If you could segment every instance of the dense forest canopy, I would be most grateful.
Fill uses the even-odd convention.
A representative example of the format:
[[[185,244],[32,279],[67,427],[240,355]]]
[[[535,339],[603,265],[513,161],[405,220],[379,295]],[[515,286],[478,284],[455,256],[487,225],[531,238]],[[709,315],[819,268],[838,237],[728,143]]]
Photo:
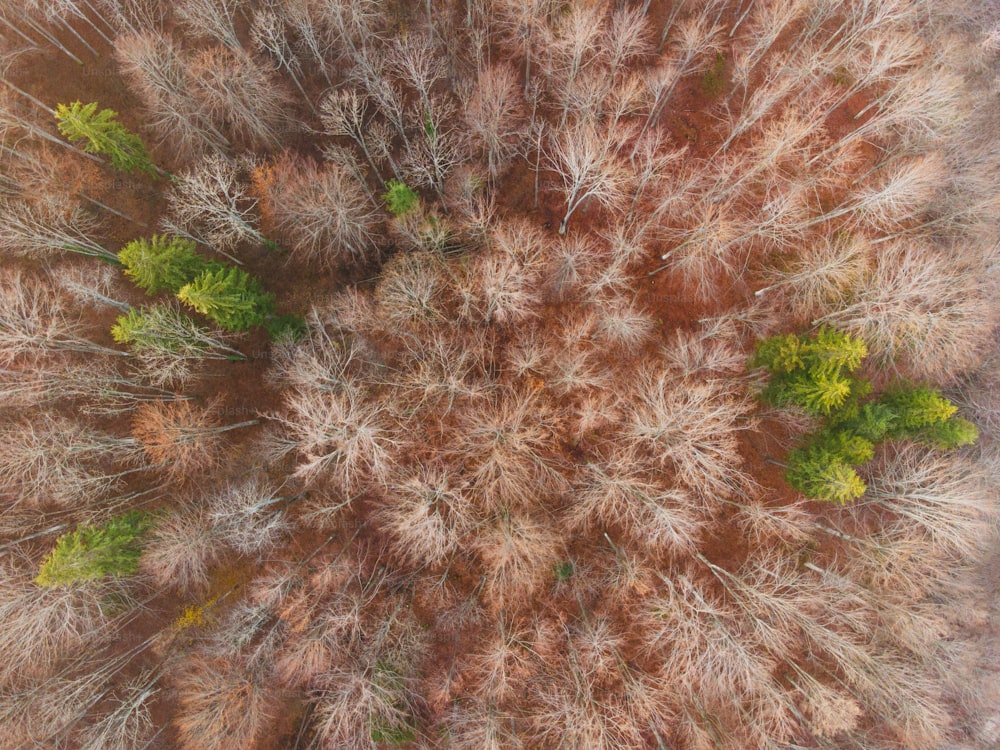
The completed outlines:
[[[0,647],[0,748],[244,750],[401,748],[621,750],[991,748],[1000,738],[997,603],[997,376],[1000,13],[986,0],[295,0],[9,0],[0,6]]]

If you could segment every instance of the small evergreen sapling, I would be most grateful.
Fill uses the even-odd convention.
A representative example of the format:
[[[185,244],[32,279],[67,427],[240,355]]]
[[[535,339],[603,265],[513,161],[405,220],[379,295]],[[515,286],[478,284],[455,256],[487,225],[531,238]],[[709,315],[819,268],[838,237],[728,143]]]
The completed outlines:
[[[35,582],[40,586],[48,588],[68,586],[83,581],[96,580],[109,576],[126,576],[136,572],[141,551],[140,536],[150,527],[146,515],[137,511],[132,511],[100,525],[86,525],[59,537],[55,547],[43,562]]]
[[[117,121],[117,113],[110,109],[99,109],[96,102],[84,104],[78,101],[68,105],[58,104],[54,113],[61,133],[71,141],[86,140],[84,152],[109,155],[113,168],[124,172],[139,171],[154,174],[156,169],[140,136],[132,133]]]
[[[381,197],[385,202],[388,210],[393,216],[400,217],[415,209],[419,201],[419,195],[413,190],[405,184],[395,179],[391,179],[386,183],[387,191]]]

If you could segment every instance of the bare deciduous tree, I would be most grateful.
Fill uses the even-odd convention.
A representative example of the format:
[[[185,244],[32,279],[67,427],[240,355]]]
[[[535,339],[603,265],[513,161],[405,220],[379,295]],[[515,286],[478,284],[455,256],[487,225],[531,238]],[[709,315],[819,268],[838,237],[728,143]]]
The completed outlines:
[[[121,36],[116,41],[115,53],[123,75],[143,101],[150,115],[148,124],[185,159],[206,152],[224,151],[230,145],[195,98],[189,71],[189,63],[169,37],[145,27],[143,32]]]
[[[457,408],[469,408],[469,405],[487,397],[494,381],[488,375],[489,360],[492,350],[492,340],[485,336],[481,338],[471,336],[459,338],[435,330],[425,338],[416,336],[408,337],[404,340],[405,351],[397,381],[399,405],[404,414],[418,413],[447,415]]]
[[[176,13],[192,36],[213,38],[230,48],[239,49],[241,45],[234,24],[236,3],[232,0],[182,0],[175,8]]]
[[[682,232],[683,240],[660,257],[669,262],[660,268],[674,268],[689,286],[693,287],[699,299],[709,299],[716,291],[720,277],[734,275],[740,263],[733,250],[734,245],[745,241],[749,232],[747,219],[740,206],[732,202],[715,203],[710,199],[703,199],[688,208],[688,226]],[[669,237],[676,234],[678,230],[670,229],[662,233]]]
[[[693,69],[694,65],[706,55],[718,50],[721,44],[720,34],[723,28],[707,18],[707,4],[702,13],[684,19],[676,25],[676,31],[672,39],[672,46],[677,54],[660,67],[654,70],[649,83],[653,98],[649,113],[642,127],[640,137],[658,120],[670,98],[678,82]]]
[[[471,528],[473,521],[470,502],[460,482],[449,477],[449,473],[444,468],[425,466],[414,467],[411,472],[400,472],[387,483],[386,497],[375,515],[379,523],[392,537],[392,547],[400,558],[415,566],[439,563],[452,555]]]
[[[422,115],[424,126],[418,136],[407,139],[405,152],[400,167],[408,182],[415,185],[426,185],[434,190],[443,202],[446,179],[467,160],[466,133],[458,126],[458,114],[452,100],[434,95],[428,102],[428,108]]]
[[[98,222],[78,207],[70,207],[58,201],[37,203],[33,205],[17,200],[0,200],[0,218],[5,228],[0,237],[0,248],[15,254],[43,256],[60,251],[67,251],[94,257],[117,264],[117,256],[102,245],[92,236],[98,227]]]
[[[220,156],[211,156],[202,160],[199,166],[180,175],[168,197],[173,220],[183,228],[197,234],[199,239],[212,246],[230,251],[241,241],[267,242],[266,238],[257,230],[257,219],[253,212],[255,203],[239,180],[237,166]]]
[[[79,313],[74,313],[65,299],[54,289],[37,278],[8,268],[6,273],[0,274],[0,363],[8,365],[24,357],[46,352],[75,352],[99,355],[126,356],[124,352],[93,342],[85,335],[87,327]]]
[[[348,492],[354,491],[370,478],[384,478],[394,463],[394,448],[398,441],[387,418],[387,404],[368,400],[360,390],[346,389],[338,393],[310,392],[295,393],[289,399],[287,405],[290,415],[277,418],[285,426],[303,459],[296,471],[297,475],[307,478],[332,473]]]
[[[265,675],[248,673],[220,659],[211,660],[196,656],[187,660],[178,676],[180,712],[174,720],[183,747],[187,750],[233,750],[250,747],[267,734],[274,716],[274,691],[265,684]]]
[[[384,153],[387,157],[391,157],[384,147],[388,136],[384,134],[380,139],[381,146],[371,145],[372,138],[379,135],[373,128],[368,111],[369,95],[352,88],[340,88],[329,93],[324,99],[321,105],[321,116],[324,128],[328,134],[348,137],[361,149],[374,175],[381,181],[381,176],[374,157]],[[395,175],[399,178],[394,162],[390,161]]]
[[[941,153],[930,152],[894,166],[874,185],[857,190],[843,205],[809,220],[809,225],[817,224],[848,215],[859,224],[871,223],[880,228],[892,229],[918,217],[942,187],[945,165]]]
[[[143,403],[135,409],[132,422],[133,434],[151,461],[164,469],[169,479],[181,482],[196,481],[200,472],[217,464],[221,450],[221,434],[227,431],[258,424],[259,420],[249,420],[230,424],[220,425],[217,418],[218,402],[205,408],[199,408],[189,401],[161,402]]]
[[[337,316],[314,308],[307,318],[309,333],[300,341],[286,344],[275,351],[275,379],[285,379],[294,389],[305,392],[314,391],[338,393],[349,390],[360,390],[363,382],[373,376],[375,353],[366,346],[363,338],[352,336],[340,326]]]
[[[426,648],[425,639],[413,617],[402,609],[403,602],[397,596],[387,596],[383,589],[387,582],[382,575],[363,571],[348,577],[340,589],[326,620],[330,636],[339,642],[341,654],[334,667],[318,678],[315,692],[317,741],[323,749],[348,746],[366,750],[375,750],[379,737],[411,734],[413,718],[424,703],[416,691],[416,683],[413,675],[417,660]]]
[[[254,13],[250,33],[255,48],[269,55],[278,69],[287,72],[299,93],[314,114],[318,114],[310,96],[306,93],[301,80],[303,72],[301,62],[286,33],[282,18],[275,11],[268,9],[259,9]]]
[[[280,3],[273,3],[269,6],[294,31],[293,42],[294,47],[300,50],[317,65],[326,85],[332,85],[332,80],[330,76],[332,60],[335,56],[333,46],[333,41],[317,19],[314,5],[308,0],[287,0]]]
[[[44,405],[56,401],[76,401],[83,413],[109,415],[130,411],[139,403],[151,400],[182,398],[171,392],[141,382],[135,376],[121,373],[115,364],[106,360],[79,363],[63,357],[31,360],[12,369],[0,370],[0,394],[5,405],[13,408]]]
[[[474,84],[470,86],[462,111],[474,141],[485,154],[489,178],[495,181],[511,157],[520,149],[524,131],[524,104],[518,89],[514,68],[502,63],[480,72]]]
[[[560,486],[562,479],[551,458],[547,455],[553,431],[553,415],[546,412],[539,400],[531,393],[502,389],[492,397],[489,403],[457,415],[461,421],[449,453],[465,464],[475,497],[485,508],[496,508],[499,504],[529,505],[546,493]]]
[[[651,478],[649,469],[633,455],[618,454],[603,462],[590,463],[584,466],[574,485],[574,502],[569,511],[568,517],[571,524],[578,528],[606,527],[612,523],[624,529],[634,541],[654,549],[666,549],[682,553],[691,553],[696,550],[699,535],[704,524],[690,509],[687,494],[683,489],[665,487]]]
[[[906,522],[912,533],[922,532],[931,546],[945,555],[974,561],[990,546],[991,524],[995,517],[990,498],[991,492],[985,480],[968,461],[949,455],[910,446],[888,457],[878,472],[871,478],[866,498],[883,510]]]
[[[157,519],[153,529],[148,533],[140,563],[140,570],[160,588],[174,588],[183,593],[202,592],[209,587],[211,570],[220,560],[224,538],[219,529],[214,525],[205,509],[190,506],[178,509]]]
[[[201,104],[219,130],[228,134],[232,142],[248,142],[253,145],[272,147],[282,144],[285,134],[292,130],[286,111],[290,98],[283,85],[246,52],[222,47],[214,47],[202,51],[191,60],[189,70],[193,95]]]
[[[162,28],[165,13],[163,8],[159,7],[153,0],[96,0],[97,15],[106,20],[116,28],[126,30],[131,33],[139,33],[139,30],[149,30]]]
[[[531,65],[537,46],[537,41],[543,37],[546,18],[555,9],[552,0],[500,0],[496,5],[498,13],[497,24],[512,42],[517,50],[523,53],[525,60],[524,76],[526,97],[532,78]]]
[[[82,303],[96,303],[113,307],[124,312],[130,308],[129,303],[119,298],[123,295],[120,272],[109,264],[98,268],[71,267],[63,269],[57,274],[52,274],[52,281]]]
[[[247,359],[244,355],[224,342],[222,332],[205,329],[175,305],[158,303],[120,319],[111,331],[117,340],[126,343],[137,358],[140,368],[151,383],[164,386],[173,383],[184,383],[194,375],[197,363],[207,360],[222,360],[237,361]]]
[[[466,267],[457,284],[461,302],[461,316],[467,319],[502,324],[522,322],[536,315],[539,301],[536,278],[539,272],[540,248],[537,231],[525,224],[513,223],[500,226],[492,236],[493,248],[480,254]]]
[[[330,163],[321,168],[309,160],[284,157],[265,169],[267,211],[274,221],[276,229],[293,255],[300,257],[308,263],[329,267],[364,262],[378,253],[373,232],[378,215],[370,204],[365,191],[349,173],[336,164]]]
[[[570,114],[569,104],[582,78],[592,84],[596,83],[593,69],[602,65],[602,37],[605,31],[607,8],[607,3],[598,2],[593,4],[576,6],[557,18],[556,22],[542,26],[543,42],[540,47],[543,56],[541,61],[549,84],[561,104],[560,129],[565,125]],[[597,89],[603,88],[598,82]]]
[[[160,689],[157,683],[159,676],[155,669],[140,673],[137,677],[128,681],[122,689],[115,691],[110,709],[80,733],[81,747],[85,750],[114,750],[124,747],[138,747],[151,741],[156,732],[152,714],[152,706]]]
[[[706,499],[716,495],[727,496],[747,483],[748,477],[739,470],[741,461],[736,433],[747,426],[746,420],[752,407],[750,399],[733,386],[718,380],[695,382],[676,379],[644,370],[639,376],[633,402],[629,405],[626,432],[629,440],[652,451],[662,465],[672,467],[679,481]]]
[[[968,262],[943,250],[913,242],[901,241],[881,246],[875,268],[859,285],[850,304],[830,312],[818,319],[842,327],[867,342],[871,359],[884,369],[899,369],[915,377],[945,378],[975,364],[983,353],[993,317],[997,311],[989,295],[989,276],[976,261]],[[925,356],[933,350],[938,356]]]
[[[766,276],[771,283],[754,293],[768,302],[773,294],[777,296],[776,305],[790,305],[790,312],[796,316],[814,316],[820,311],[841,306],[864,281],[872,263],[870,246],[859,235],[836,235],[808,243],[800,254],[788,259],[783,265],[769,268]]]
[[[524,740],[516,733],[514,716],[495,706],[492,702],[482,700],[465,701],[459,706],[454,707],[445,721],[453,746],[458,750],[523,750]]]
[[[486,571],[486,585],[493,603],[501,607],[529,598],[561,558],[563,542],[549,524],[540,521],[525,511],[513,510],[501,506],[477,531],[474,541],[475,550]]]
[[[564,235],[570,217],[586,201],[591,198],[607,209],[614,208],[623,197],[626,182],[625,175],[616,153],[617,149],[612,134],[599,131],[596,125],[579,123],[550,137],[548,158],[552,169],[558,174],[567,197],[567,208],[559,227],[559,233]]]
[[[737,57],[734,66],[735,82],[746,91],[749,86],[750,79],[755,67],[771,49],[785,28],[805,12],[810,4],[807,0],[793,0],[793,2],[777,2],[773,0],[764,0],[754,3],[747,11],[753,13],[745,40],[741,40],[735,49]]]
[[[10,696],[12,686],[22,685],[33,677],[52,675],[64,657],[88,648],[96,649],[113,634],[109,618],[100,605],[100,593],[111,593],[101,582],[91,582],[85,587],[63,588],[41,588],[15,567],[9,557],[0,576],[0,609],[5,625],[0,632],[0,647],[6,653],[17,654],[18,658],[6,659],[0,666],[0,681],[4,694]],[[0,725],[7,727],[8,716]]]
[[[284,512],[284,508],[292,498],[279,496],[277,489],[261,478],[252,477],[244,481],[229,484],[210,499],[210,519],[224,543],[242,554],[260,554],[273,548],[291,530],[291,525]]]
[[[3,425],[3,442],[7,446],[0,460],[0,475],[4,480],[4,485],[24,500],[38,504],[53,503],[57,504],[91,502],[114,489],[127,471],[107,469],[115,461],[126,465],[139,462],[138,443],[128,438],[120,438],[88,429],[77,423],[64,418],[48,415],[36,415],[32,420]]]
[[[383,267],[381,276],[375,295],[380,311],[393,327],[428,326],[447,320],[448,302],[449,267],[443,256],[434,252],[403,253],[393,257]]]

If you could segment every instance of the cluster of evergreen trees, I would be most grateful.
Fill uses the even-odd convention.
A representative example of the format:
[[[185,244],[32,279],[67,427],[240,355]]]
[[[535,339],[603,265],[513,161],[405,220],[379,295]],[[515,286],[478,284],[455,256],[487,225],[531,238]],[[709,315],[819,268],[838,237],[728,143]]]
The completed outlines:
[[[151,239],[138,239],[127,244],[118,255],[126,274],[141,288],[151,294],[166,291],[225,330],[242,331],[265,324],[275,312],[274,297],[264,290],[260,282],[241,269],[208,259],[198,253],[193,242],[184,238],[154,235]],[[146,319],[132,315],[120,318],[116,327],[116,340],[127,342],[133,329],[144,325]]]
[[[775,406],[796,406],[817,418],[822,426],[789,454],[787,476],[789,484],[810,497],[843,504],[864,495],[866,486],[856,469],[874,458],[875,446],[884,440],[910,440],[942,449],[954,448],[974,442],[978,435],[976,426],[956,415],[957,407],[936,390],[924,385],[897,384],[878,394],[874,394],[871,382],[857,373],[867,353],[864,341],[828,327],[822,327],[814,334],[789,334],[774,336],[759,342],[751,365],[767,369],[770,377],[760,396],[765,402]]]
[[[273,321],[275,309],[273,297],[265,291],[259,281],[240,269],[209,260],[197,253],[194,242],[181,237],[153,236],[150,240],[140,239],[129,243],[118,255],[127,275],[142,289],[151,295],[166,290],[225,330],[242,331]],[[84,104],[78,101],[71,104],[57,104],[55,114],[60,132],[71,141],[85,141],[84,151],[109,156],[113,167],[121,171],[138,171],[155,174],[157,169],[140,137],[127,130],[117,119],[117,113],[110,109],[99,109],[96,102]],[[114,329],[115,340],[129,344],[154,324],[154,318],[141,312],[131,312],[120,319]],[[283,330],[289,323],[288,319],[280,319],[274,325],[273,331]]]

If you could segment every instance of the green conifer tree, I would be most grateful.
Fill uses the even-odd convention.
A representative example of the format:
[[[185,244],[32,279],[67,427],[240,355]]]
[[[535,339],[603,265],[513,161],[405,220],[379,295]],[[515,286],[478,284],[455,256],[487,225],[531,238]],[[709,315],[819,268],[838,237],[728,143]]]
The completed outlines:
[[[404,183],[394,179],[390,179],[386,184],[387,190],[381,197],[385,201],[388,211],[395,216],[401,216],[411,211],[417,206],[419,199],[419,195]]]
[[[844,405],[851,394],[851,380],[838,374],[819,374],[794,379],[788,385],[785,391],[788,395],[789,400],[799,405],[811,413],[829,415],[831,411]]]
[[[137,239],[130,242],[118,253],[118,258],[125,268],[125,272],[137,286],[150,294],[165,290],[175,294],[186,284],[205,271],[220,269],[221,265],[198,254],[194,242],[185,238],[163,235],[155,235],[148,239]]]
[[[810,370],[818,374],[829,374],[847,372],[853,372],[859,368],[862,361],[867,354],[867,347],[862,340],[853,338],[848,334],[823,326],[813,338],[804,343],[807,366]]]
[[[935,389],[922,385],[917,387],[892,389],[883,396],[882,402],[894,415],[893,426],[889,433],[890,437],[901,439],[909,439],[947,449],[974,443],[978,436],[978,430],[968,421],[956,415],[957,407]]]
[[[837,459],[828,454],[817,453],[798,455],[793,453],[790,457],[789,469],[786,478],[792,486],[810,498],[837,503],[842,505],[861,497],[866,490],[866,485],[853,466]]]
[[[856,402],[848,404],[843,408],[830,414],[830,424],[839,430],[860,436],[873,443],[878,443],[886,438],[895,420],[895,414],[887,405],[877,402],[871,402],[862,404]]]
[[[262,289],[259,281],[240,269],[234,268],[219,268],[205,271],[179,290],[177,296],[181,301],[207,317],[224,329],[243,332],[253,326],[262,325],[274,309],[273,297]]]
[[[814,450],[827,454],[835,460],[854,465],[865,464],[874,457],[874,443],[857,434],[833,428],[826,428],[816,434],[810,444]]]
[[[891,409],[896,418],[894,428],[892,433],[894,437],[907,437],[924,427],[946,421],[957,411],[957,407],[945,398],[935,389],[923,385],[911,388],[894,388],[883,395],[882,402]]]
[[[770,337],[762,340],[757,343],[755,354],[751,361],[751,367],[764,367],[773,375],[793,372],[804,367],[805,363],[803,356],[802,345],[800,337],[794,334],[785,334]]]
[[[977,427],[966,419],[956,416],[952,416],[947,420],[929,425],[921,429],[918,434],[918,439],[922,442],[941,449],[951,449],[973,444],[977,440],[979,435]]]
[[[761,395],[762,399],[776,406],[795,404],[810,413],[820,416],[827,416],[868,392],[868,382],[851,374],[858,368],[867,351],[863,342],[854,339],[846,334],[824,327],[813,336],[788,334],[771,337],[758,343],[751,365],[766,368],[771,374],[770,380]]]
[[[132,511],[100,525],[86,525],[59,537],[54,548],[43,562],[35,581],[39,586],[51,588],[70,585],[83,581],[100,579],[109,576],[126,576],[134,573],[137,569],[142,547],[139,537],[146,531],[149,525],[146,515],[137,511]]]
[[[60,132],[71,141],[85,140],[84,149],[87,153],[104,154],[110,157],[112,166],[121,171],[141,171],[154,175],[156,169],[145,146],[140,137],[126,129],[117,119],[117,113],[110,109],[99,109],[96,102],[84,104],[78,101],[67,105],[58,103],[55,114]]]
[[[116,342],[128,345],[135,354],[164,355],[186,358],[213,358],[246,359],[240,352],[213,337],[211,333],[181,311],[167,304],[156,304],[143,309],[132,308],[125,315],[119,316],[110,332]]]

